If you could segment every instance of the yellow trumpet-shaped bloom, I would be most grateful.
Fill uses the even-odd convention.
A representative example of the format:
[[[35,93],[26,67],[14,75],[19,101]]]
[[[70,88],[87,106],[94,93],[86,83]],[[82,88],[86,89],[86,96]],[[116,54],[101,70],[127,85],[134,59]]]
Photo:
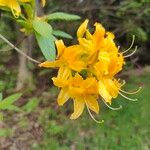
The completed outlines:
[[[79,45],[81,45],[86,52],[87,50],[88,56],[88,62],[86,62],[90,65],[98,61],[102,55],[111,55],[115,53],[116,54],[118,53],[118,49],[114,41],[115,36],[114,35],[113,33],[107,32],[106,32],[104,28],[100,23],[96,23],[94,24],[95,28],[95,30],[93,34],[90,33],[87,27],[88,23],[88,20],[85,20],[80,26],[77,32],[78,42],[79,40]]]
[[[97,99],[98,97],[98,84],[97,80],[93,77],[85,79],[85,80],[78,74],[74,75],[76,76],[70,78],[67,80],[61,80],[63,79],[56,77],[58,78],[53,78],[54,85],[55,85],[61,88],[61,90],[58,97],[58,101],[57,99],[59,105],[63,105],[69,98],[72,98],[73,99],[74,107],[74,111],[70,118],[73,119],[75,119],[79,117],[82,113],[84,109],[85,105],[90,109],[96,113],[100,112],[99,111],[99,107]]]
[[[124,59],[121,53],[110,53],[106,51],[102,51],[104,52],[100,52],[98,57],[98,61],[93,65],[95,70],[94,74],[96,75],[99,80],[102,76],[106,76],[111,78],[115,75],[122,70],[123,65],[125,64]]]
[[[104,78],[104,79],[99,80],[98,85],[99,83],[99,93],[102,98],[108,103],[111,104],[111,102],[112,98],[116,98],[118,96],[120,88],[121,88],[121,84],[115,79]]]
[[[17,17],[19,16],[21,12],[21,8],[20,7],[19,2],[23,2],[24,3],[32,1],[30,0],[0,0],[0,7],[6,7],[10,8],[14,16]]]
[[[84,53],[85,55],[84,51],[80,45],[75,45],[67,47],[64,44],[62,40],[58,40],[57,42],[56,40],[56,46],[58,51],[57,58],[55,61],[48,61],[44,62],[39,65],[40,67],[55,68],[55,67],[60,68],[61,71],[63,67],[64,71],[65,69],[69,70],[70,68],[70,72],[72,70],[80,72],[82,69],[86,68],[86,62],[84,60]]]

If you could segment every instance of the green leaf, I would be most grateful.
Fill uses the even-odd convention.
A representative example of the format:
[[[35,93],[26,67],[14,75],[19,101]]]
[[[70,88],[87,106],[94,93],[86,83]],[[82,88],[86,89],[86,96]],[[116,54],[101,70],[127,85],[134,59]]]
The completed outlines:
[[[14,94],[4,99],[2,99],[4,100],[0,102],[0,109],[3,109],[9,106],[14,102],[20,98],[22,94],[20,93],[16,93],[18,94]]]
[[[79,20],[80,18],[80,16],[66,13],[62,12],[57,12],[50,14],[46,16],[46,19],[49,20],[61,20],[70,21]]]
[[[0,109],[5,110],[12,110],[18,112],[22,112],[22,110],[18,107],[14,105],[10,105],[8,106],[7,106],[3,108]]]
[[[2,93],[0,93],[0,101],[2,101],[3,97]]]
[[[4,128],[6,129],[0,129],[0,137],[6,137],[12,134],[12,130],[8,128]]]
[[[65,32],[60,30],[53,30],[53,34],[56,36],[65,38],[72,39],[72,36]]]
[[[43,53],[44,56],[46,60],[51,60],[49,61],[55,60],[56,56],[56,51],[54,42],[54,38],[55,40],[54,36],[50,35],[52,36],[46,37],[41,35],[35,32],[36,37],[37,41],[42,53]]]
[[[21,19],[18,19],[17,22],[23,27],[28,27],[28,23],[25,21]]]
[[[36,18],[33,22],[33,28],[36,32],[42,36],[49,38],[52,34],[52,29],[51,25],[44,21],[37,19]]]
[[[30,112],[34,110],[35,110],[39,103],[40,102],[39,99],[35,98],[29,99],[29,102],[25,105],[23,107],[24,110],[29,113]]]

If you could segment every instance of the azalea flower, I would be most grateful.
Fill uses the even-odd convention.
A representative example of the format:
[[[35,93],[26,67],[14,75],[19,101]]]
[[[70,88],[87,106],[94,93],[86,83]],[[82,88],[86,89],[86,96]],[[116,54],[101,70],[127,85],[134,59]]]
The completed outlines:
[[[70,118],[72,119],[76,119],[77,118],[81,115],[83,111],[85,106],[86,106],[93,111],[98,114],[99,112],[99,107],[97,99],[98,97],[98,85],[97,81],[94,77],[90,77],[84,80],[83,77],[78,74],[74,75],[76,76],[70,78],[67,80],[62,80],[62,79],[57,77],[52,79],[55,85],[61,88],[61,90],[60,92],[57,100],[59,105],[63,105],[65,102],[69,100],[69,98],[73,99],[74,107],[74,111]]]
[[[119,52],[119,47],[116,45],[114,40],[115,38],[114,34],[105,30],[103,26],[99,23],[94,23],[95,29],[94,34],[91,34],[87,26],[89,21],[87,18],[79,27],[77,31],[78,44],[66,47],[62,40],[57,40],[56,43],[57,53],[57,57],[55,61],[48,61],[44,62],[39,65],[40,67],[55,68],[59,68],[57,77],[52,78],[54,85],[60,88],[60,93],[59,93],[57,101],[59,105],[62,105],[70,99],[72,99],[74,104],[74,112],[70,118],[73,119],[77,119],[82,113],[86,105],[86,107],[92,119],[98,123],[101,123],[94,118],[91,112],[91,110],[96,113],[99,113],[99,107],[98,102],[99,96],[103,101],[109,108],[113,110],[117,110],[121,108],[121,106],[117,108],[111,107],[112,99],[114,99],[119,95],[120,95],[127,99],[132,101],[136,101],[136,99],[129,98],[126,94],[134,94],[138,92],[141,88],[133,92],[128,92],[121,89],[125,83],[120,80],[115,76],[122,70],[125,63],[125,58],[131,56],[136,50],[130,54],[124,55],[129,51],[133,44],[133,41],[129,48],[123,52]]]
[[[65,76],[66,78],[70,76],[71,72],[71,71],[75,71],[79,72],[85,68],[86,66],[86,64],[84,60],[83,55],[85,54],[83,49],[79,46],[81,45],[75,45],[67,47],[64,44],[62,40],[58,40],[54,43],[56,43],[56,45],[58,52],[57,59],[54,61],[48,61],[44,62],[39,65],[40,67],[55,68],[59,68],[58,75],[58,76],[62,76],[63,72],[67,72],[67,74]]]

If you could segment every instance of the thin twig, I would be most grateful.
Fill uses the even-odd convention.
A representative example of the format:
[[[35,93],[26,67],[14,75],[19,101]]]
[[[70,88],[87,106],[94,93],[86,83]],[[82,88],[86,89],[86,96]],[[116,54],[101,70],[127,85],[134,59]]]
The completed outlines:
[[[0,52],[4,52],[14,50],[11,46],[11,49],[9,45],[8,44],[8,48],[4,48],[1,50],[0,51]],[[23,42],[26,37],[27,36],[25,36],[23,36],[23,38],[19,40],[18,41],[14,46],[17,47],[21,42],[22,44],[22,40]]]
[[[29,60],[38,64],[42,62],[40,62],[32,58],[27,55],[14,45],[7,40],[4,36],[0,34],[0,38],[5,42],[11,47],[17,51],[19,53],[25,57]]]

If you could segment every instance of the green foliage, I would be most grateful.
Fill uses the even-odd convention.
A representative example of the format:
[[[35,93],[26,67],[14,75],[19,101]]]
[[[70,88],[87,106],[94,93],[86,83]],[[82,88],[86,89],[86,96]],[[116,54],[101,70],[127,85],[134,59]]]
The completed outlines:
[[[65,21],[63,20],[68,21],[73,21],[81,19],[80,18],[80,16],[67,13],[61,12],[56,12],[45,16],[46,20],[52,21],[53,20],[62,20]]]
[[[39,102],[39,99],[38,99],[34,97],[34,98],[29,99],[29,102],[21,108],[26,112],[29,113],[35,110],[39,104],[40,100]]]
[[[56,52],[54,42],[54,38],[52,34],[52,29],[51,25],[46,22],[41,20],[35,19],[33,22],[33,26],[35,33],[37,41],[41,50],[41,51],[47,60],[54,60],[56,56]]]
[[[63,31],[59,30],[53,30],[53,35],[64,38],[72,39],[72,36],[69,34]]]
[[[148,39],[148,33],[147,35],[146,31],[142,30],[144,29],[140,27],[135,27],[137,28],[133,29],[131,33],[129,33],[136,36],[136,42],[138,41],[141,42],[139,41],[146,42]]]
[[[16,111],[20,111],[22,110],[18,107],[12,104],[14,103],[14,102],[18,100],[21,96],[23,94],[19,93],[15,93],[17,94],[12,94],[14,95],[9,96],[4,99],[0,101],[0,110],[11,110]]]
[[[51,36],[52,36],[52,29],[51,25],[44,21],[37,19],[36,18],[33,22],[33,27],[34,31],[35,31],[42,36],[48,38]]]
[[[6,137],[11,135],[12,134],[12,130],[8,128],[4,128],[6,129],[0,129],[0,137]]]
[[[50,37],[41,36],[40,34],[36,33],[35,33],[37,41],[42,52],[46,59],[47,60],[55,60],[56,56],[56,51],[55,47],[54,40],[55,39],[53,35],[49,36]]]

